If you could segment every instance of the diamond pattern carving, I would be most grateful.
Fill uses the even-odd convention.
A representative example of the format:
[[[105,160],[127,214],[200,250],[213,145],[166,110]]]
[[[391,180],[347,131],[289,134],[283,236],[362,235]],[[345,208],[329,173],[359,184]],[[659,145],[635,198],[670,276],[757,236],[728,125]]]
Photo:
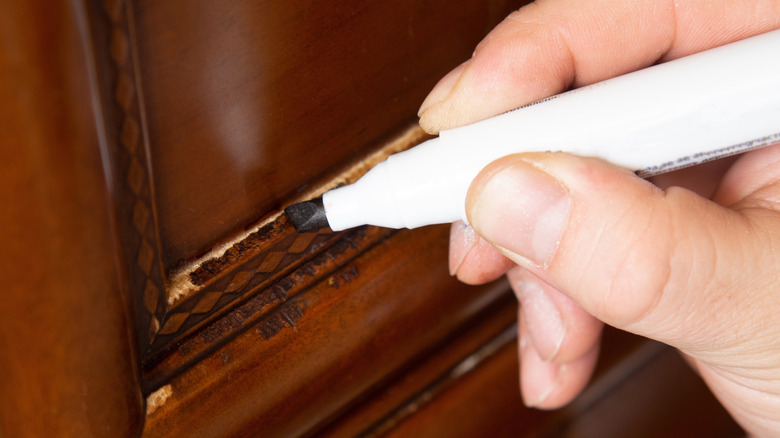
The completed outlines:
[[[152,315],[156,313],[156,308],[158,303],[158,299],[160,292],[156,285],[151,281],[147,280],[146,286],[143,293],[143,300],[145,309]]]
[[[223,295],[222,293],[218,292],[210,292],[202,295],[204,296],[198,301],[197,305],[193,308],[192,313],[198,314],[207,312],[211,310],[217,302]]]
[[[180,313],[175,313],[169,315],[165,323],[158,333],[160,335],[167,335],[178,331],[181,326],[189,316],[188,314]]]
[[[257,268],[257,272],[267,273],[272,272],[275,270],[286,254],[282,252],[269,252],[263,260],[263,262]]]
[[[167,320],[165,327],[169,330],[179,326],[181,321],[171,318],[164,319],[165,307],[163,298],[164,288],[156,229],[148,163],[145,148],[140,146],[142,142],[142,119],[135,81],[135,68],[131,54],[132,41],[128,27],[127,14],[128,5],[125,0],[104,0],[101,5],[111,28],[106,52],[101,54],[113,64],[113,95],[116,105],[113,109],[116,117],[107,117],[107,123],[118,127],[112,140],[116,150],[112,157],[119,183],[117,195],[123,198],[120,203],[120,219],[123,225],[122,241],[127,259],[132,263],[130,274],[135,295],[137,315],[136,327],[139,333],[148,335],[139,337],[139,346],[143,355],[147,354],[161,327],[160,320]]]
[[[296,233],[283,217],[273,224],[272,228],[282,230],[267,244],[268,248],[248,258],[235,262],[241,269],[226,272],[224,280],[218,276],[210,279],[203,289],[189,298],[176,303],[167,315],[169,319],[160,330],[153,346],[153,351],[163,347],[173,339],[177,339],[209,315],[234,300],[219,300],[227,294],[237,294],[237,298],[250,295],[259,288],[267,287],[290,267],[299,265],[309,259],[328,243],[337,241],[339,236],[329,231],[300,234]],[[236,246],[248,246],[248,242],[238,242]]]
[[[137,261],[144,273],[148,276],[151,270],[155,255],[153,248],[149,244],[146,240],[142,240]]]
[[[128,170],[127,181],[134,194],[140,195],[143,187],[144,180],[146,177],[145,173],[144,168],[137,159],[133,157]]]
[[[133,153],[137,145],[139,138],[139,127],[137,122],[133,118],[127,117],[124,121],[122,125],[121,131],[120,138],[122,145],[126,147],[129,152]]]
[[[133,213],[133,223],[136,229],[140,231],[145,230],[147,226],[150,215],[150,211],[142,200],[138,200],[135,205]]]
[[[225,290],[226,293],[232,293],[240,290],[244,288],[251,278],[253,277],[254,273],[249,271],[241,271],[234,277]]]

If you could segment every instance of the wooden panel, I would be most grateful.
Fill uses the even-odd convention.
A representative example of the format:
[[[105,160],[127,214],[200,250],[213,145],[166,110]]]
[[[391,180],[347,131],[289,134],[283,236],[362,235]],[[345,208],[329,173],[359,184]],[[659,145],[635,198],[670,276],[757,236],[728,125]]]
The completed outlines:
[[[3,232],[0,266],[3,289],[0,310],[0,432],[3,437],[44,436],[114,436],[118,433],[139,433],[143,417],[139,372],[125,293],[129,292],[119,268],[109,189],[103,167],[106,151],[94,65],[91,58],[89,23],[86,10],[77,2],[12,0],[2,4],[0,15],[0,127],[3,155],[0,173],[0,228]]]
[[[429,3],[353,0],[345,2],[269,1],[210,2],[106,0],[95,13],[96,56],[99,61],[119,220],[119,229],[137,311],[137,329],[142,361],[147,364],[170,346],[285,275],[340,238],[329,233],[297,237],[279,213],[282,206],[318,192],[340,180],[350,168],[365,171],[366,156],[381,148],[387,149],[375,159],[423,140],[422,131],[409,129],[415,122],[415,112],[429,88],[450,68],[467,58],[483,34],[521,2],[506,0],[461,0],[444,8]]]
[[[166,270],[193,259],[291,201],[308,188],[366,152],[366,148],[412,121],[425,94],[448,69],[468,58],[476,42],[510,10],[509,2],[460,0],[443,7],[436,3],[409,0],[381,1],[351,0],[333,2],[289,1],[138,1],[134,5],[138,57],[163,251],[162,258]]]
[[[414,110],[439,76],[467,57],[480,37],[516,3],[500,0],[459,0],[451,4],[403,1],[289,2],[123,1],[49,3],[13,0],[0,16],[0,128],[6,134],[0,224],[8,236],[0,256],[6,290],[0,312],[0,436],[138,436],[380,436],[732,436],[742,433],[673,351],[609,329],[596,381],[571,407],[548,413],[523,408],[519,402],[513,323],[516,307],[503,282],[476,288],[461,284],[446,273],[447,226],[399,232],[369,226],[345,232],[295,233],[278,207],[356,178],[376,161],[426,138],[415,126]],[[144,428],[142,395],[148,396]]]
[[[447,227],[434,227],[423,230],[401,231],[372,247],[322,280],[298,293],[272,313],[251,324],[227,344],[214,350],[183,373],[161,383],[171,394],[163,404],[148,416],[145,433],[149,436],[186,436],[197,429],[199,436],[240,436],[250,430],[263,436],[297,436],[315,429],[401,369],[410,366],[417,358],[505,294],[506,288],[503,282],[492,288],[474,288],[459,283],[448,275],[446,265]],[[242,314],[241,320],[252,319],[250,314]],[[173,350],[173,356],[190,354]]]
[[[718,403],[703,383],[673,349],[628,334],[609,329],[605,332],[604,351],[593,382],[574,402],[564,409],[547,412],[524,408],[517,391],[517,345],[511,342],[486,358],[434,398],[424,398],[411,413],[386,430],[370,430],[362,436],[406,437],[411,436],[440,437],[573,437],[584,438],[653,437],[741,438],[745,434]]]
[[[507,296],[507,300],[500,300],[477,318],[469,321],[462,329],[455,332],[444,343],[433,348],[410,368],[405,369],[378,390],[361,399],[350,409],[317,434],[324,437],[383,436],[391,432],[439,397],[482,364],[516,341],[516,303],[513,297]],[[497,423],[497,427],[512,428],[516,421],[505,422],[497,421],[509,418],[526,418],[540,412],[519,409],[519,395],[517,383],[517,359],[509,356],[505,373],[502,373],[500,385],[483,388],[483,395],[474,400],[464,399],[457,402],[470,411],[465,418],[471,421],[485,421]],[[498,402],[504,407],[480,416],[483,409],[494,407]],[[506,397],[495,397],[496,390],[505,392]],[[475,434],[471,436],[496,436],[491,434]],[[509,411],[510,415],[500,415],[503,410]],[[486,404],[486,398],[496,402]]]

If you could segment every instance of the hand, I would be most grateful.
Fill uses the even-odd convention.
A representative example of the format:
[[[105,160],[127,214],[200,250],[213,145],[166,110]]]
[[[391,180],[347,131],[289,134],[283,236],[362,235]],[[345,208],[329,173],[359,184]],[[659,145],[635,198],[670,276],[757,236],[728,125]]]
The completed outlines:
[[[682,351],[723,404],[746,430],[758,436],[780,435],[780,241],[780,146],[771,147],[728,160],[657,178],[655,185],[602,161],[563,154],[521,154],[503,158],[486,167],[471,186],[466,207],[472,227],[454,223],[451,235],[450,268],[461,280],[472,283],[486,282],[506,273],[520,302],[521,391],[528,405],[551,409],[568,403],[587,383],[597,358],[602,322],[672,345]],[[479,44],[473,57],[443,78],[420,107],[420,124],[430,133],[486,118],[574,87],[585,85],[780,27],[780,1],[755,0],[694,2],[607,0],[584,2],[573,0],[540,0],[513,13]]]

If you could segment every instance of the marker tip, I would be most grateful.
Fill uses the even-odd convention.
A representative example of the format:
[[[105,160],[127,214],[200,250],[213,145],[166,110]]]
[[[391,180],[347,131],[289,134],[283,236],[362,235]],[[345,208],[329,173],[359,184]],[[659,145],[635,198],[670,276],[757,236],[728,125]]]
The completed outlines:
[[[310,200],[290,205],[284,210],[293,226],[299,233],[315,231],[329,226],[325,212],[324,206],[321,198],[317,198]]]

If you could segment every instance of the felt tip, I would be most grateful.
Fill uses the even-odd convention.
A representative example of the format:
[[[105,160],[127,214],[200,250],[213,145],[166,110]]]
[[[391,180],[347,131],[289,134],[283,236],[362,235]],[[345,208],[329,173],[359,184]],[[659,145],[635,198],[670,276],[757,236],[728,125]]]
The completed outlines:
[[[293,204],[284,209],[285,213],[295,229],[299,233],[315,231],[329,226],[322,200],[320,197],[312,200]]]

